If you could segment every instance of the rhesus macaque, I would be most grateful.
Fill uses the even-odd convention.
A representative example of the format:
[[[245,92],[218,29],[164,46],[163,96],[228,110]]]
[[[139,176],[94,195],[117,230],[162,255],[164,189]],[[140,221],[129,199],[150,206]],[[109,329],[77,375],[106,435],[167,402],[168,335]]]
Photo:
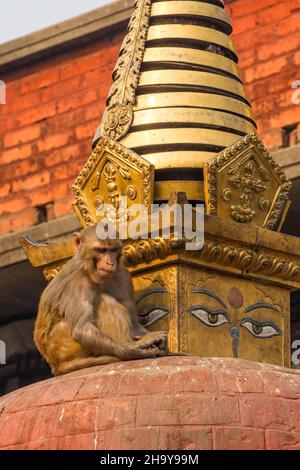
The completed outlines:
[[[139,322],[133,296],[131,277],[127,269],[120,261],[122,243],[118,240],[101,241],[96,234],[95,226],[74,234],[75,255],[49,284],[41,296],[34,334],[35,344],[50,366],[55,375],[63,374],[83,368],[120,361],[167,355],[167,332],[149,333]]]

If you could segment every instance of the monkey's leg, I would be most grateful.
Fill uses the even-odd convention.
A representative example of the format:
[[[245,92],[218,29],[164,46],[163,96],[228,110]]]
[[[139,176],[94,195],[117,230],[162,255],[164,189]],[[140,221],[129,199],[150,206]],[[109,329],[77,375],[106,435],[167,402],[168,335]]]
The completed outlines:
[[[103,365],[108,364],[121,361],[116,357],[112,356],[100,356],[98,357],[94,357],[78,358],[67,362],[63,362],[53,371],[55,375],[59,375],[69,373],[81,369],[92,367],[98,365]]]

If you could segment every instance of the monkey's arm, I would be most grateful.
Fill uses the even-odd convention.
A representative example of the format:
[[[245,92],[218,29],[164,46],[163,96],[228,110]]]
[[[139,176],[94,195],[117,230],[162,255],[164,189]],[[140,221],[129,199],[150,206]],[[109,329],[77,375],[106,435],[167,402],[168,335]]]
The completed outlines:
[[[66,318],[72,337],[89,351],[94,354],[99,355],[112,355],[121,358],[126,352],[126,347],[116,342],[110,337],[99,330],[94,323],[95,316],[94,313],[94,307],[87,301],[79,303],[76,312],[66,312]]]

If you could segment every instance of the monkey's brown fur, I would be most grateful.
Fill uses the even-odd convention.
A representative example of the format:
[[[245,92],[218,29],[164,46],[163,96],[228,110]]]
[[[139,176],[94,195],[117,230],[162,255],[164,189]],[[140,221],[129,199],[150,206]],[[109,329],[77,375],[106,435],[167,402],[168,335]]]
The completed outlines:
[[[37,347],[50,366],[55,375],[63,374],[79,369],[118,361],[166,355],[167,332],[149,333],[139,322],[133,298],[132,284],[130,274],[120,261],[121,243],[117,240],[100,241],[97,236],[95,227],[91,227],[78,234],[74,234],[77,250],[74,256],[49,284],[41,296],[34,334],[34,340]]]

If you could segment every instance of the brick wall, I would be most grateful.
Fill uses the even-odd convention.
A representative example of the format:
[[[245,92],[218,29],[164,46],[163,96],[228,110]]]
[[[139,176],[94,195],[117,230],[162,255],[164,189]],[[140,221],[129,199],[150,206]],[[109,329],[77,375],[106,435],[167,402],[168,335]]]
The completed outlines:
[[[258,126],[258,131],[266,146],[271,149],[278,149],[282,144],[282,129],[292,126],[287,131],[288,137],[286,145],[292,145],[300,141],[300,105],[296,106],[292,101],[292,94],[298,91],[292,88],[293,81],[300,80],[300,0],[227,0],[227,8],[233,24],[234,30],[233,38],[238,51],[242,71],[249,99],[252,105]],[[300,100],[300,92],[297,96]]]
[[[73,52],[58,54],[30,65],[23,66],[0,76],[7,84],[7,104],[0,107],[0,234],[19,230],[70,213],[72,197],[70,188],[74,178],[90,154],[92,137],[99,122],[111,81],[111,76],[125,29],[87,46],[75,48]],[[237,47],[249,97],[253,105],[259,128],[259,134],[270,149],[280,148],[282,141],[282,128],[292,125],[287,131],[287,138],[294,142],[300,135],[300,131],[292,127],[300,121],[300,108],[292,103],[291,83],[300,78],[300,53],[297,49],[300,43],[300,0],[228,0],[227,5],[234,27],[234,39]]]
[[[72,197],[70,188],[76,176],[91,153],[91,142],[105,105],[105,101],[111,82],[111,74],[117,58],[124,31],[119,32],[74,51],[58,55],[1,75],[1,79],[7,83],[6,98],[7,104],[0,106],[0,234],[19,230],[70,213]]]

